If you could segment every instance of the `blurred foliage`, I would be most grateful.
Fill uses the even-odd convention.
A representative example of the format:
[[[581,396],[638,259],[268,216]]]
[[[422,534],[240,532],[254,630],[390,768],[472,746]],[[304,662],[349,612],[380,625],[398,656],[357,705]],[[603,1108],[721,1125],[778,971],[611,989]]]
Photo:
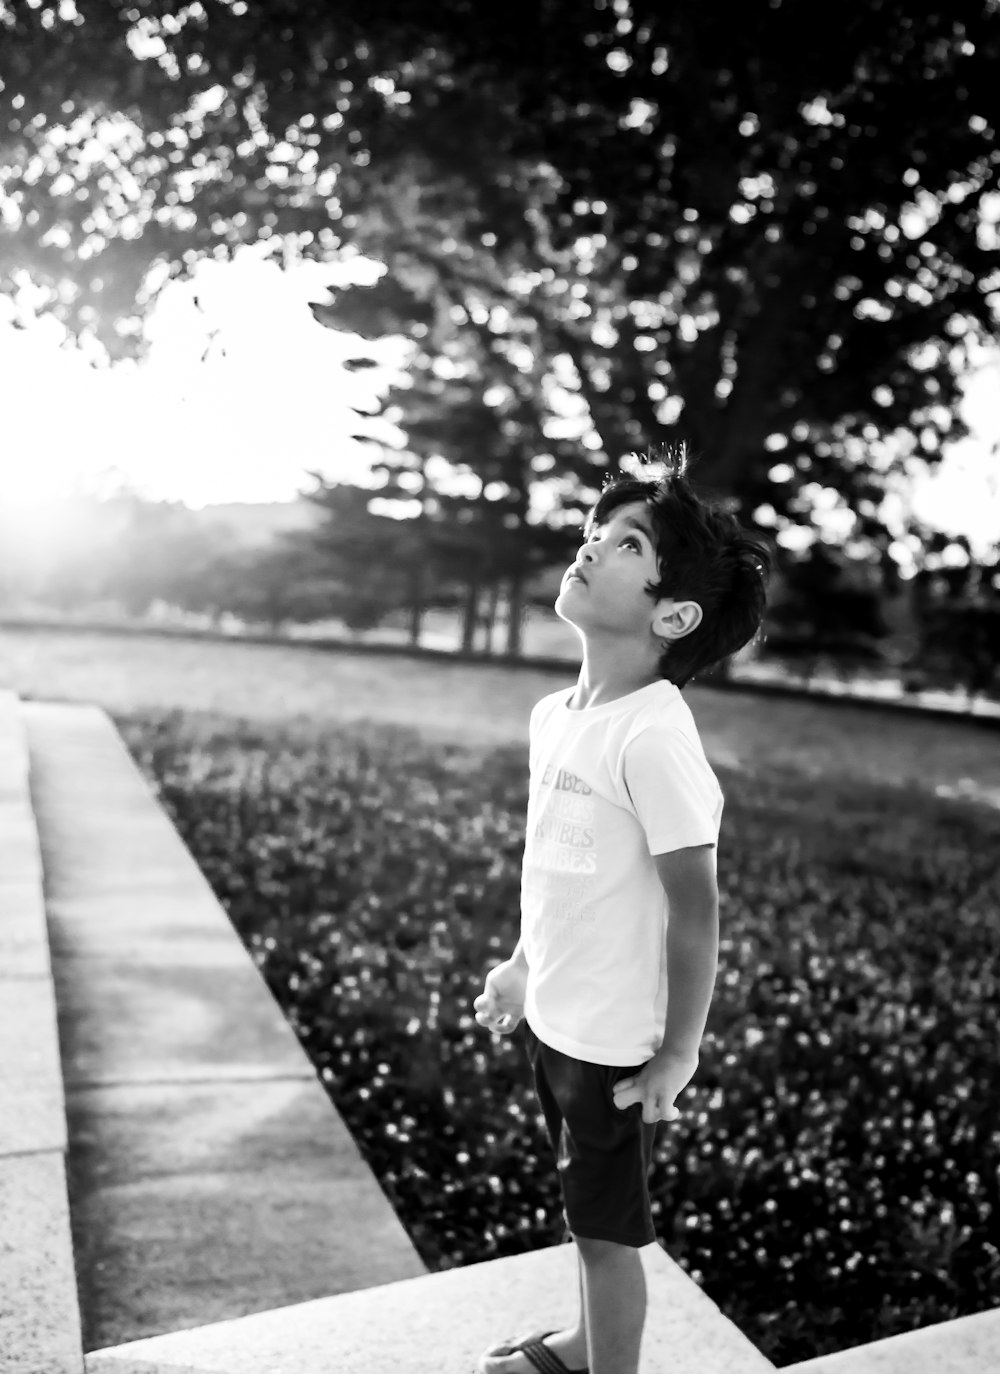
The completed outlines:
[[[0,5],[4,241],[0,246],[0,286],[16,292],[26,272],[61,316],[122,354],[139,344],[139,316],[163,276],[242,242],[287,234],[308,257],[363,250],[388,263],[388,279],[376,290],[341,293],[329,322],[403,331],[420,346],[411,423],[431,404],[439,434],[459,436],[473,393],[492,393],[466,464],[496,471],[517,516],[537,457],[553,458],[568,500],[587,498],[619,455],[667,436],[680,411],[704,482],[752,511],[763,502],[790,523],[808,523],[817,488],[834,487],[853,510],[877,509],[888,473],[908,450],[935,462],[943,439],[960,435],[957,385],[973,342],[995,331],[1000,248],[989,200],[1000,184],[995,105],[1000,13],[987,0],[911,5],[902,0],[850,0],[822,14],[770,0],[666,6],[651,0],[558,0],[476,8],[464,0],[252,0],[136,0],[116,6],[95,0]],[[597,437],[592,451],[553,416],[549,390],[556,380],[574,396]],[[880,444],[898,434],[902,453]]]
[[[414,483],[405,479],[415,471],[409,462],[385,460],[373,464],[373,473],[384,475],[385,485],[375,488],[327,482],[316,472],[317,487],[306,499],[327,513],[327,521],[305,540],[312,557],[337,579],[338,592],[327,611],[362,629],[376,625],[395,610],[406,610],[412,643],[419,644],[424,613],[431,608],[459,608],[462,620],[461,649],[475,650],[477,633],[484,624],[489,645],[504,583],[509,620],[506,652],[516,657],[521,651],[521,621],[524,585],[536,570],[564,550],[564,562],[570,561],[571,550],[544,530],[528,531],[521,516],[505,511],[503,500],[489,499],[481,488],[477,496],[431,494],[422,476]],[[290,537],[290,547],[302,547],[302,537]]]
[[[59,537],[39,545],[30,526],[20,527],[16,511],[0,512],[0,613],[102,617],[108,611],[140,619],[176,610],[220,626],[234,620],[255,632],[282,636],[293,627],[339,621],[357,637],[392,620],[418,646],[427,609],[457,612],[462,650],[518,654],[521,640],[508,627],[513,601],[501,593],[519,561],[524,601],[550,611],[562,571],[574,554],[574,538],[567,530],[539,529],[527,546],[524,530],[502,524],[502,503],[454,495],[404,520],[373,511],[371,489],[321,483],[310,499],[325,515],[311,529],[250,531],[176,502],[152,502],[127,493],[101,499],[88,495],[53,503],[50,514]],[[941,536],[928,542],[928,559],[938,563],[901,582],[891,558],[853,560],[835,546],[818,542],[802,554],[787,557],[773,584],[765,625],[754,655],[776,661],[790,677],[869,674],[898,679],[907,690],[962,688],[971,695],[1000,696],[1000,566],[971,558],[967,541]],[[390,478],[381,499],[406,499],[406,489]],[[733,665],[725,660],[700,678],[727,676]],[[497,645],[494,630],[507,614],[507,642]],[[944,552],[967,560],[950,566],[941,562]]]
[[[817,540],[799,559],[786,559],[778,599],[773,599],[767,614],[766,652],[792,659],[826,657],[856,665],[882,662],[884,642],[890,633],[883,610],[885,596],[898,593],[895,583],[886,589],[874,568],[851,566],[836,550]]]
[[[772,586],[762,647],[765,656],[780,659],[792,675],[804,668],[810,677],[818,669],[844,676],[874,670],[884,677],[898,677],[907,691],[964,689],[969,696],[1000,693],[1000,563],[973,558],[967,538],[928,534],[923,564],[911,581],[902,580],[881,539],[876,558],[849,559],[842,549],[817,540],[805,553],[784,559],[781,575]],[[958,559],[949,565],[941,555],[946,554]]]
[[[995,1029],[1000,1008],[1000,859],[995,812],[918,793],[773,772],[720,771],[728,802],[719,865],[723,904],[721,967],[700,1071],[681,1099],[682,1117],[659,1140],[652,1192],[660,1238],[727,1314],[778,1365],[991,1307],[1000,1281],[1000,1143],[995,1110],[1000,1091]],[[553,1243],[562,1237],[555,1174],[519,1044],[488,1036],[475,1025],[470,1006],[487,971],[516,941],[527,762],[519,748],[491,753],[434,745],[403,729],[314,727],[300,719],[269,731],[240,720],[170,713],[120,716],[115,722],[224,906],[426,1262],[433,1268],[469,1263]]]
[[[1000,686],[1000,561],[993,567],[979,565],[970,557],[964,564],[919,572],[914,587],[919,633],[916,649],[903,665],[903,681],[910,691],[934,685],[961,683],[969,694],[995,693]]]

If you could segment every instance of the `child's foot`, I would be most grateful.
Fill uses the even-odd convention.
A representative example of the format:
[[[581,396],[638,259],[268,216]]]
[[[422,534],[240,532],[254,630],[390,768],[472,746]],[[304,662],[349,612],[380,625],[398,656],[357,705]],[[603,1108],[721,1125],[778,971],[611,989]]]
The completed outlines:
[[[482,1356],[477,1367],[477,1374],[587,1374],[585,1338],[573,1329],[556,1332],[537,1333],[517,1341],[505,1342],[493,1347]]]

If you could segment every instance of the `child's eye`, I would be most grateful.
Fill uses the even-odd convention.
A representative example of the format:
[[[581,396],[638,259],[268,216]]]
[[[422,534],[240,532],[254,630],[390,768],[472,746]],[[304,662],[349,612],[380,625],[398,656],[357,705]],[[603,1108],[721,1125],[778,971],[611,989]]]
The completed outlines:
[[[621,545],[631,544],[632,547],[641,553],[641,545],[639,540],[633,535],[628,535],[620,541]]]

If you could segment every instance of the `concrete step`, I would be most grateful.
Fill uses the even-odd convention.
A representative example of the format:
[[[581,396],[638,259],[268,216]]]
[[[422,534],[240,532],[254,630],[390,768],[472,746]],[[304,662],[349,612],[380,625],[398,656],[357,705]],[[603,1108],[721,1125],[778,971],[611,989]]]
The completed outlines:
[[[21,705],[30,750],[33,800],[42,854],[69,1139],[69,1202],[85,1351],[422,1274],[426,1269],[215,895],[106,714],[97,707],[34,702]]]
[[[0,1370],[4,1374],[83,1374],[84,1360],[71,1239],[64,1155],[61,1151],[43,1151],[0,1158]]]
[[[55,1000],[44,905],[41,852],[32,809],[28,748],[19,702],[14,693],[0,690],[0,1371],[4,1374],[83,1374],[83,1353],[67,1194],[65,1102],[58,1041]]]
[[[784,1367],[783,1374],[996,1374],[1000,1367],[1000,1309],[990,1311],[936,1324],[833,1354],[822,1356]]]
[[[232,1321],[94,1352],[87,1356],[86,1374],[471,1374],[481,1352],[504,1338],[553,1329],[574,1317],[577,1288],[576,1251],[572,1245],[561,1245],[518,1256],[486,1262],[358,1292],[262,1313]],[[762,1374],[775,1368],[662,1249],[655,1244],[641,1250],[649,1297],[643,1345],[642,1374]]]

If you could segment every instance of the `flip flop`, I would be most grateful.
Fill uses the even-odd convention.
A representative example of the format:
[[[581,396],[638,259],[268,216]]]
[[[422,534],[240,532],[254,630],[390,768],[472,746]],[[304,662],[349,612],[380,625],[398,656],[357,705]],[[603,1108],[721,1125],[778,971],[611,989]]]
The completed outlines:
[[[503,1358],[516,1353],[523,1353],[534,1369],[538,1370],[540,1374],[589,1374],[586,1368],[571,1371],[561,1358],[548,1347],[544,1345],[545,1338],[555,1332],[549,1331],[522,1339],[517,1342],[505,1343],[490,1350],[482,1356],[477,1367],[477,1374],[494,1374],[489,1363],[492,1359]]]

